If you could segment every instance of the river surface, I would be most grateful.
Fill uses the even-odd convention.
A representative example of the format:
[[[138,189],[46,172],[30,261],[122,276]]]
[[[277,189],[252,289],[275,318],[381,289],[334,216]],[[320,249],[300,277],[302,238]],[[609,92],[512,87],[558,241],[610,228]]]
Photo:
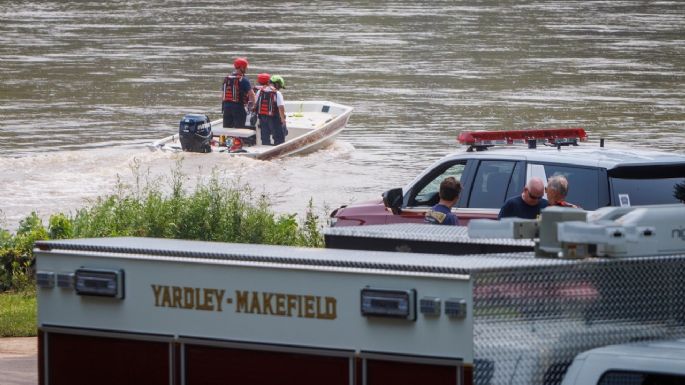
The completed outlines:
[[[266,162],[237,158],[211,164],[200,154],[184,154],[180,163],[190,185],[213,172],[223,179],[244,182],[269,197],[278,213],[302,213],[310,199],[322,215],[338,205],[377,197],[384,189],[401,186],[439,157],[459,149],[455,139],[460,130],[586,127],[592,145],[607,137],[607,146],[622,144],[681,152],[685,150],[685,5],[680,1],[350,1],[262,2],[190,1],[1,1],[0,6],[0,228],[15,229],[19,220],[34,211],[44,217],[55,212],[72,213],[95,198],[113,192],[117,181],[132,181],[135,166],[153,178],[170,174],[182,156],[146,150],[145,144],[174,132],[182,115],[194,111],[220,118],[220,85],[235,56],[246,56],[250,62],[248,74],[253,82],[258,72],[281,74],[286,80],[286,99],[326,99],[355,107],[347,128],[332,147],[310,155]]]

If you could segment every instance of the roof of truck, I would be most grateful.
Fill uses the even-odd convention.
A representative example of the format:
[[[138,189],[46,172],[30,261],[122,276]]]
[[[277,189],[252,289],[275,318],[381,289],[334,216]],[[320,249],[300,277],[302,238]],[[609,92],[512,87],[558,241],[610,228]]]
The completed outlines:
[[[305,266],[324,266],[328,268],[385,270],[402,271],[409,273],[468,274],[473,271],[506,268],[524,268],[534,266],[561,266],[577,263],[569,260],[535,258],[533,252],[505,253],[482,255],[468,255],[457,257],[440,254],[419,254],[364,250],[355,250],[353,254],[348,250],[311,248],[265,245],[194,241],[190,240],[126,237],[108,238],[69,239],[42,241],[36,241],[37,252],[62,252],[79,254],[83,252],[105,254],[114,257],[127,258],[131,257],[157,259],[172,258],[202,260],[217,264],[234,263],[267,263],[294,268]],[[389,229],[397,229],[405,234],[413,231],[425,234],[428,240],[433,238],[435,230],[442,230],[438,237],[465,235],[466,227],[448,226],[437,226],[441,229],[431,229],[422,224],[387,225]],[[526,244],[530,241],[516,240],[474,240],[478,242],[498,242]]]
[[[619,144],[611,143],[605,147],[605,141],[600,139],[599,143],[587,143],[588,137],[583,128],[546,128],[540,129],[481,131],[461,131],[457,139],[459,143],[467,145],[468,158],[482,158],[495,157],[499,159],[510,157],[514,159],[523,159],[531,161],[549,162],[591,166],[609,169],[622,165],[630,166],[680,163],[685,165],[685,154],[671,153],[652,150],[648,148],[636,149],[640,144]],[[449,157],[463,157],[464,151],[450,155]]]
[[[366,250],[354,250],[324,249],[267,245],[244,244],[168,239],[121,237],[40,241],[36,242],[37,252],[83,253],[103,253],[116,258],[135,258],[164,259],[171,258],[199,260],[205,260],[209,263],[224,264],[241,263],[254,264],[274,264],[284,268],[321,267],[328,269],[357,269],[381,271],[402,271],[407,273],[459,275],[510,269],[559,268],[566,266],[586,265],[595,267],[605,264],[637,264],[641,263],[662,264],[673,258],[681,259],[684,255],[638,257],[627,259],[577,259],[539,258],[532,252],[520,252],[464,255],[424,254]],[[342,228],[328,230],[342,234],[355,231],[381,231],[374,236],[383,236],[382,231],[393,231],[430,242],[451,237],[456,243],[470,241],[465,239],[466,228],[457,226],[430,226],[423,224],[394,224],[379,226],[365,226],[361,228]],[[488,242],[508,244],[517,243],[524,244],[528,241],[507,239],[493,240],[474,239],[469,242]],[[360,232],[354,232],[358,238]]]
[[[685,339],[675,339],[671,340],[646,341],[624,344],[611,345],[590,350],[582,354],[583,356],[606,355],[610,356],[614,359],[643,358],[650,358],[662,360],[678,360],[685,363]]]
[[[685,154],[618,146],[601,147],[587,143],[576,146],[563,146],[559,147],[539,146],[533,150],[523,146],[511,146],[493,147],[484,151],[469,152],[462,150],[448,155],[441,160],[464,158],[485,159],[489,158],[523,160],[539,162],[557,163],[598,167],[610,169],[620,166],[641,166],[667,164],[681,164],[685,166]]]

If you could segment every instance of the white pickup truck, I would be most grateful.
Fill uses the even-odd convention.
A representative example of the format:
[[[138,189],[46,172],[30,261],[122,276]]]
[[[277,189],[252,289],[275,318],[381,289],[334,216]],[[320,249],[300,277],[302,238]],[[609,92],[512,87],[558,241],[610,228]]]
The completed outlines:
[[[614,345],[593,349],[580,354],[575,359],[565,375],[562,385],[676,385],[685,384],[685,339],[674,339],[676,340],[646,341],[635,343]]]

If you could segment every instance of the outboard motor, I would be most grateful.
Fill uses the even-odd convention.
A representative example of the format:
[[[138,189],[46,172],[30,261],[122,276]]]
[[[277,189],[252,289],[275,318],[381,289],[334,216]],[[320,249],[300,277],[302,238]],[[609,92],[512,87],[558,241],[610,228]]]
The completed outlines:
[[[205,153],[211,152],[211,148],[210,144],[212,139],[211,123],[208,116],[200,114],[186,114],[180,122],[179,129],[179,135],[182,151]]]

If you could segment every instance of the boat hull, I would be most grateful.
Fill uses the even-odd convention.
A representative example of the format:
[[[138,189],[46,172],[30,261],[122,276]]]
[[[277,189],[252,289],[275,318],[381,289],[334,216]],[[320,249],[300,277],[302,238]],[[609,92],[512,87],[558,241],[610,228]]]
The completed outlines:
[[[212,121],[213,136],[217,139],[212,141],[212,152],[202,155],[227,157],[240,156],[263,160],[267,160],[294,155],[304,155],[324,148],[332,144],[340,133],[347,125],[352,111],[351,107],[325,101],[295,101],[286,103],[286,122],[289,132],[285,142],[276,146],[260,145],[260,133],[258,128],[254,131],[222,128],[222,120]],[[220,145],[219,136],[231,137],[237,133],[256,136],[257,144],[250,146],[245,146],[241,152],[232,152],[225,146]],[[178,134],[174,134],[160,140],[156,141],[149,145],[151,150],[182,152]]]

